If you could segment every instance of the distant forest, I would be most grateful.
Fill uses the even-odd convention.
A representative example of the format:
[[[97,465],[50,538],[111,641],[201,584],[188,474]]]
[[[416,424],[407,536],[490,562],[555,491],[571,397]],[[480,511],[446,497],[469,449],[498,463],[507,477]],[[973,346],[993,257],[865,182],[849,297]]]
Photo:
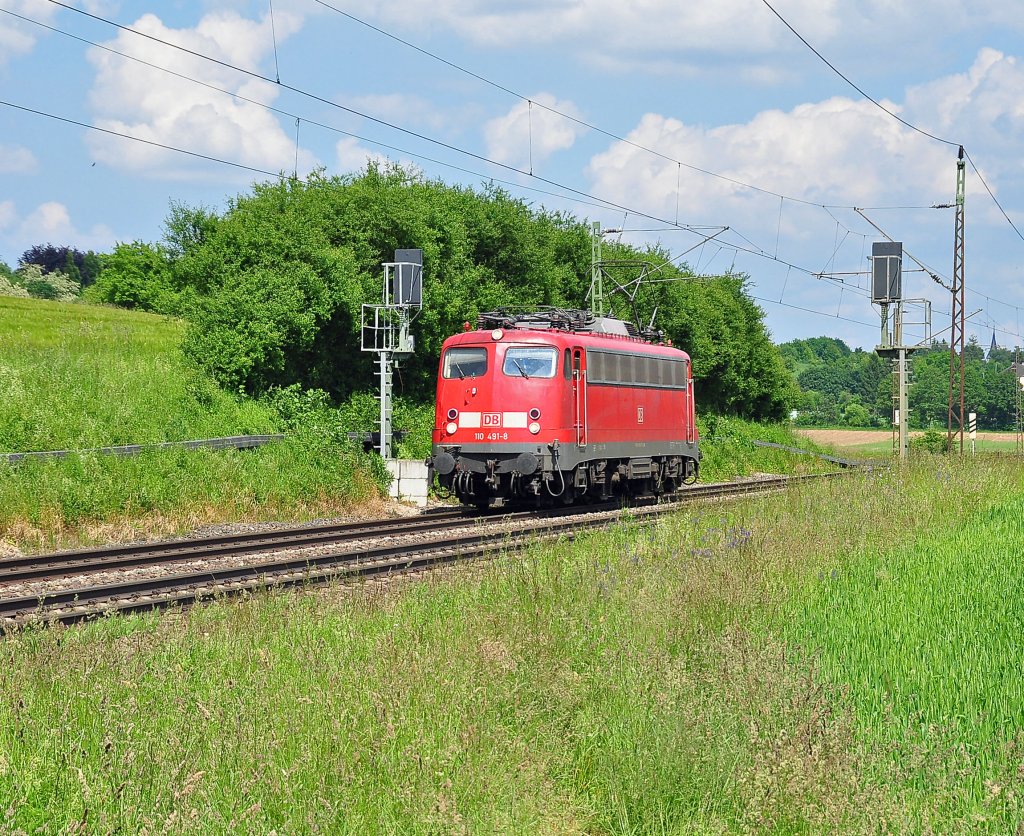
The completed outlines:
[[[871,351],[852,349],[840,339],[825,336],[791,341],[779,346],[784,360],[798,382],[801,392],[795,405],[797,424],[811,426],[888,427],[892,420],[892,364]],[[977,413],[979,428],[1008,430],[1014,427],[1016,380],[1010,368],[1014,360],[1014,350],[1005,348],[983,349],[973,337],[965,348],[965,400],[967,410]],[[910,425],[914,428],[945,427],[947,422],[949,374],[949,344],[939,341],[912,354],[909,393]]]

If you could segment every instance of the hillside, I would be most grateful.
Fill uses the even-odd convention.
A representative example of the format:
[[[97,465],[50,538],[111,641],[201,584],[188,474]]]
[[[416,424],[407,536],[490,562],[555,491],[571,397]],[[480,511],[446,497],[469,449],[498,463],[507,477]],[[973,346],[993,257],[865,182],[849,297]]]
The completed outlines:
[[[278,431],[282,423],[273,409],[257,401],[233,397],[187,363],[179,349],[183,328],[181,321],[155,315],[89,305],[0,297],[0,452],[71,449],[132,443],[148,443]],[[74,542],[167,533],[208,521],[297,517],[338,512],[378,494],[372,478],[350,453],[329,439],[301,435],[278,444],[247,452],[155,451],[129,458],[84,453],[64,460],[31,461],[12,466],[0,463],[0,541],[28,548],[45,548]]]

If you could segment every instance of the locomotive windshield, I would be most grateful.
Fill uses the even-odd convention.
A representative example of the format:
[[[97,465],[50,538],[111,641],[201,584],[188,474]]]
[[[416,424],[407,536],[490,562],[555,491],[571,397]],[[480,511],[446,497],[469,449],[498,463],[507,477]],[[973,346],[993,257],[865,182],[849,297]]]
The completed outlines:
[[[518,376],[526,378],[554,378],[557,368],[558,352],[556,348],[542,347],[513,347],[506,350],[503,366],[503,373],[508,376]]]
[[[487,352],[485,348],[453,347],[445,351],[442,374],[445,379],[460,378],[474,378],[484,376],[487,371]]]

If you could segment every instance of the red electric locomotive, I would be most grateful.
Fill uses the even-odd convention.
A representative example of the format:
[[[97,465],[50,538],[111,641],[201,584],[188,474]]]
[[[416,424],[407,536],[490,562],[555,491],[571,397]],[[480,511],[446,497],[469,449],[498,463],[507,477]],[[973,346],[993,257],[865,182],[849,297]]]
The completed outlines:
[[[515,315],[500,311],[481,315],[478,328],[449,338],[443,345],[439,371],[431,464],[440,486],[453,491],[462,502],[484,508],[493,500],[570,503],[582,498],[607,499],[615,493],[640,494],[669,492],[696,479],[700,460],[690,360],[686,352],[642,338],[629,323],[578,311],[555,310]]]

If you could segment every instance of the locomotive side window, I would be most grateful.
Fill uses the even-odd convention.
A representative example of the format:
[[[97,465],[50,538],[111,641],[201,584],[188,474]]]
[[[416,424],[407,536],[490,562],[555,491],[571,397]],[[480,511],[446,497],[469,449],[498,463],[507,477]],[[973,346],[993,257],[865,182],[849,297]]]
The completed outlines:
[[[442,368],[442,374],[444,379],[463,378],[474,378],[483,376],[487,371],[487,352],[485,348],[456,347],[447,349],[444,355],[444,360]]]
[[[589,379],[592,383],[599,384],[659,388],[685,389],[687,385],[687,362],[673,359],[647,356],[631,352],[616,352],[600,350],[588,350]]]
[[[511,347],[506,350],[502,371],[505,375],[514,377],[533,378],[552,378],[556,375],[558,360],[558,352],[556,348],[542,347]]]
[[[564,351],[564,376],[566,380],[570,380],[572,377],[571,354],[570,349],[566,348]]]

